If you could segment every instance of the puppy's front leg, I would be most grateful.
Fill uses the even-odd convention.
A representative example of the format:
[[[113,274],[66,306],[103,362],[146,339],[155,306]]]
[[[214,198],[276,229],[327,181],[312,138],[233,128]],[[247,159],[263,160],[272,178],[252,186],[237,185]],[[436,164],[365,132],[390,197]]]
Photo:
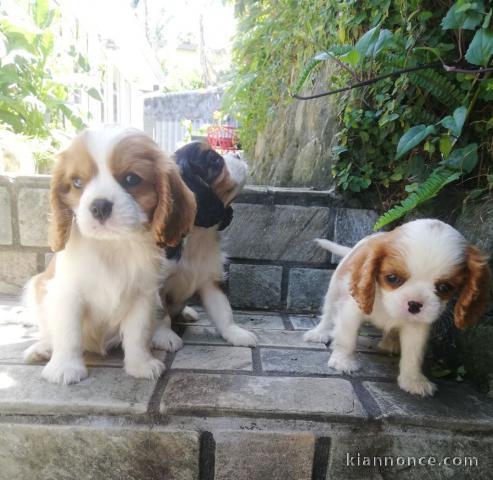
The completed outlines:
[[[436,385],[429,381],[422,373],[422,365],[427,341],[430,329],[430,325],[416,322],[412,324],[404,325],[400,331],[401,356],[400,363],[400,370],[398,378],[398,385],[404,390],[410,393],[423,396],[433,395],[436,390]]]
[[[48,326],[50,336],[52,351],[51,359],[43,369],[42,376],[47,380],[53,383],[64,384],[76,383],[87,377],[88,373],[83,360],[81,313],[82,307],[76,294],[65,292],[60,289],[53,289],[46,298]]]
[[[360,365],[355,356],[357,338],[362,318],[358,310],[352,305],[348,303],[338,311],[334,323],[333,340],[331,346],[333,350],[328,363],[328,366],[344,373],[350,373],[359,369]]]
[[[152,346],[157,349],[172,352],[179,350],[183,347],[183,342],[181,338],[171,329],[171,325],[172,321],[169,312],[166,311],[164,318],[160,319],[152,337]]]
[[[220,333],[224,339],[233,345],[238,346],[242,346],[255,347],[257,342],[256,336],[252,333],[238,326],[234,323],[232,310],[229,302],[226,296],[218,286],[213,282],[207,282],[199,291],[200,296],[204,307],[209,316],[215,324]]]
[[[319,324],[314,328],[306,332],[303,337],[304,340],[310,342],[317,342],[326,343],[330,340],[333,326],[333,320],[332,318],[335,314],[335,310],[333,307],[333,301],[330,286],[324,298],[324,303],[321,318]]]
[[[139,296],[135,300],[130,310],[122,323],[123,347],[125,355],[124,360],[125,369],[128,374],[135,377],[154,379],[160,376],[165,367],[161,361],[153,357],[150,350],[150,342],[153,330],[155,309],[153,299],[143,296]]]

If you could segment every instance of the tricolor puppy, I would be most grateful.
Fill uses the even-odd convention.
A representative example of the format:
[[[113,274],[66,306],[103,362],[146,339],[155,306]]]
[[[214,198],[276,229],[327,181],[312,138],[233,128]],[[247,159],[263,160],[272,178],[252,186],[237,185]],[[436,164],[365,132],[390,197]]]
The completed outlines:
[[[173,351],[182,347],[182,341],[170,328],[172,318],[182,315],[191,319],[197,319],[197,313],[191,308],[185,306],[188,299],[198,292],[205,309],[225,340],[236,346],[256,346],[256,338],[254,334],[234,324],[232,309],[221,287],[224,277],[224,256],[221,251],[218,230],[225,228],[232,220],[232,209],[230,204],[240,192],[246,180],[247,165],[235,155],[229,153],[224,158],[205,144],[193,142],[186,145],[175,152],[175,158],[186,184],[196,194],[197,210],[195,225],[181,247],[172,252],[168,248],[169,260],[173,263],[172,272],[167,278],[161,291],[161,296],[165,310],[168,314],[158,328],[153,338],[154,347]]]
[[[398,384],[404,391],[423,396],[432,395],[437,387],[422,374],[422,364],[428,337],[432,323],[436,321],[451,298],[458,295],[454,313],[456,326],[462,328],[474,324],[482,314],[488,301],[491,284],[491,277],[486,258],[477,248],[469,244],[461,234],[449,225],[437,220],[426,219],[413,221],[386,233],[380,233],[364,238],[352,249],[324,240],[317,240],[320,246],[338,255],[344,256],[332,277],[325,299],[321,320],[318,326],[305,334],[305,340],[326,343],[332,337],[332,353],[328,363],[331,368],[347,373],[357,370],[359,365],[355,357],[356,342],[359,328],[363,321],[368,321],[383,330],[383,338],[379,346],[384,350],[392,352],[401,352],[400,369]]]
[[[52,176],[51,195],[52,219],[50,237],[51,247],[56,253],[45,272],[34,277],[26,288],[27,309],[38,320],[42,338],[25,352],[26,361],[49,360],[41,373],[48,381],[63,384],[77,383],[88,375],[83,359],[83,350],[104,354],[109,346],[122,342],[125,355],[124,363],[126,372],[134,377],[155,378],[164,370],[163,363],[151,355],[150,347],[159,283],[166,272],[163,246],[177,244],[192,226],[196,208],[194,196],[181,179],[177,166],[163,154],[155,143],[141,131],[114,126],[107,126],[84,131],[60,155]]]

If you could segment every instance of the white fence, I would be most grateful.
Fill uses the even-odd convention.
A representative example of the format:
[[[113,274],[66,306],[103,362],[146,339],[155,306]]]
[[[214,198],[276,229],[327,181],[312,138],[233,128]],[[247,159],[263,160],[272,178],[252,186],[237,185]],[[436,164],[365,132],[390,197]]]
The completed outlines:
[[[146,128],[147,133],[159,144],[164,151],[171,153],[181,146],[189,135],[189,129],[183,125],[183,121],[173,120],[155,120],[152,124],[151,130]],[[210,121],[194,120],[192,123],[192,132],[197,132],[202,127],[211,123]]]
[[[214,112],[220,110],[223,92],[221,88],[212,89],[182,92],[173,93],[155,94],[146,98],[144,102],[144,130],[167,152],[173,152],[183,143],[189,132],[184,123],[185,119],[192,123],[192,133],[196,133],[202,127],[213,123]]]

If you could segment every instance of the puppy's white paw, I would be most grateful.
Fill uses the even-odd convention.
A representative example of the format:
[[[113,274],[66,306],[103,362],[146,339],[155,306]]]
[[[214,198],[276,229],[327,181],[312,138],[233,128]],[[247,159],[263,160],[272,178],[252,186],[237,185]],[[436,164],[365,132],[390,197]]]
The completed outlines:
[[[436,385],[428,380],[424,375],[420,374],[417,376],[407,376],[401,374],[398,378],[398,384],[401,389],[415,395],[419,395],[423,397],[431,396],[435,393],[437,389]]]
[[[35,343],[26,349],[23,353],[23,357],[24,361],[28,363],[44,361],[49,360],[51,356],[51,349],[49,345],[42,341],[40,341]]]
[[[184,322],[197,322],[199,318],[199,315],[197,311],[191,307],[186,306],[180,314]]]
[[[257,339],[256,335],[251,332],[236,325],[234,325],[225,330],[222,335],[225,340],[235,346],[255,347],[257,344]]]
[[[183,342],[181,338],[174,332],[170,329],[164,326],[160,325],[156,330],[153,336],[151,343],[153,348],[166,351],[173,352],[178,350],[183,347]]]
[[[152,357],[147,358],[137,358],[129,359],[125,358],[125,371],[131,376],[139,378],[144,378],[153,380],[158,378],[166,368],[163,362],[157,359]]]
[[[329,342],[331,338],[330,331],[326,329],[322,329],[318,327],[316,327],[311,330],[307,331],[303,336],[304,341],[310,342],[321,343],[325,344]]]
[[[353,355],[348,355],[337,352],[333,352],[330,357],[328,364],[329,367],[343,373],[349,374],[360,369],[360,364]]]
[[[52,356],[51,360],[47,364],[42,371],[43,378],[52,383],[66,385],[80,382],[82,380],[88,376],[88,372],[82,359],[57,357]]]

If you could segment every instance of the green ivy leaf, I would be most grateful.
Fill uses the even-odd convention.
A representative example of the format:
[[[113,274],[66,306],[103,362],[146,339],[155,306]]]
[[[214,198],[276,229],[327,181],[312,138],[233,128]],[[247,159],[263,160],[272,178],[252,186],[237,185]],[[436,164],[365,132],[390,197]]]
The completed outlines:
[[[427,125],[418,125],[411,128],[404,133],[400,139],[397,147],[396,158],[397,160],[420,143],[428,136],[436,131],[433,125],[425,126]]]
[[[466,60],[470,63],[475,65],[486,66],[488,63],[490,58],[493,53],[493,33],[491,30],[481,29],[476,32],[476,33],[465,55]]]
[[[343,55],[339,56],[339,60],[348,63],[353,67],[357,65],[360,59],[360,56],[358,51],[356,50],[352,50],[347,53]]]
[[[462,170],[466,173],[470,173],[474,169],[478,162],[477,147],[477,143],[473,143],[462,148],[454,150],[448,157],[445,161],[441,162],[443,164],[452,169],[457,170]]]
[[[440,151],[444,158],[448,157],[453,147],[453,143],[452,138],[448,135],[441,135],[439,145]]]
[[[355,46],[355,50],[357,50],[361,58],[367,57],[372,55],[373,50],[379,38],[380,32],[380,27],[378,26],[371,29],[364,34],[358,41]]]
[[[473,30],[481,23],[484,12],[484,5],[482,1],[475,1],[466,3],[460,2],[454,3],[445,16],[442,21],[441,24],[443,30],[456,29],[462,29]]]
[[[440,123],[446,128],[450,130],[455,137],[459,137],[462,131],[463,127],[467,114],[467,107],[459,107],[454,111],[453,116],[448,116],[443,119]]]
[[[372,47],[371,52],[371,56],[374,57],[382,50],[387,46],[389,42],[392,37],[392,33],[389,30],[385,29],[381,31],[380,32],[378,38],[374,45]]]

